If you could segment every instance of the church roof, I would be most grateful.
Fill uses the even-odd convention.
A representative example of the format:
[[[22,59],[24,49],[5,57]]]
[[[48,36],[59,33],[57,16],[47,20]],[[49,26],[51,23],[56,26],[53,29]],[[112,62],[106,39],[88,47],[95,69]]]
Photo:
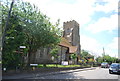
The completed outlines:
[[[73,46],[69,47],[70,51],[69,49],[69,53],[75,53],[77,50],[77,46]]]
[[[68,40],[63,37],[62,37],[60,42],[59,45],[65,47],[69,48],[69,53],[75,53],[77,50],[77,46],[72,46],[68,41]]]

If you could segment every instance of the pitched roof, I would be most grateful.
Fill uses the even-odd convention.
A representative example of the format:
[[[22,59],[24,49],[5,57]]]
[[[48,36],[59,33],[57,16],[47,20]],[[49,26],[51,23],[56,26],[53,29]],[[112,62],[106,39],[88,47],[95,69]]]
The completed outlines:
[[[77,46],[73,46],[69,47],[70,51],[69,49],[69,53],[75,53],[77,50]]]
[[[63,37],[62,37],[60,42],[59,45],[61,46],[68,47],[72,46],[68,41],[68,40]]]
[[[75,53],[77,50],[77,46],[72,46],[68,41],[68,40],[63,37],[62,37],[60,42],[59,45],[65,47],[69,48],[69,53]]]

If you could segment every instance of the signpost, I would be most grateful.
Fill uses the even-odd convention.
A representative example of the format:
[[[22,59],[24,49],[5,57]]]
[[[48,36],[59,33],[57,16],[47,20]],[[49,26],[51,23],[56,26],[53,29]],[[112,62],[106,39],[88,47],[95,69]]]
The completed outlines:
[[[22,53],[21,62],[23,68],[23,66],[24,58],[23,57],[24,55]],[[27,46],[21,46],[18,48],[23,49],[27,48],[25,47]],[[23,53],[24,53],[24,52],[23,51]]]
[[[38,64],[30,64],[30,66],[38,66]]]
[[[20,46],[20,48],[26,48],[26,46]]]
[[[32,70],[35,70],[35,66],[38,66],[38,64],[30,64],[31,67],[32,65]]]
[[[62,61],[62,65],[68,65],[68,61]]]

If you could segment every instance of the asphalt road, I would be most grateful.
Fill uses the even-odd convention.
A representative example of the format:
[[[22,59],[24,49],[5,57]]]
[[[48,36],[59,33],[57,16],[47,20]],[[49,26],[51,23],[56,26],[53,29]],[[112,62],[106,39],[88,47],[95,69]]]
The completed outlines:
[[[74,71],[70,73],[58,74],[54,74],[43,76],[38,76],[31,78],[27,78],[30,79],[118,79],[118,75],[119,77],[120,75],[114,74],[109,74],[109,72],[108,68],[97,68],[93,70],[80,71],[74,72]]]

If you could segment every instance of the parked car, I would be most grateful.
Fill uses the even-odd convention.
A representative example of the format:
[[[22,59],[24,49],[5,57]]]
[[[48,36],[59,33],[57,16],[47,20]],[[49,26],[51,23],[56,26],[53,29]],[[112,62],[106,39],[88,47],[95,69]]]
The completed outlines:
[[[107,62],[103,62],[102,64],[101,62],[101,68],[109,68],[109,64]]]
[[[112,63],[109,68],[109,72],[110,74],[115,73],[116,73],[120,74],[120,63]]]

